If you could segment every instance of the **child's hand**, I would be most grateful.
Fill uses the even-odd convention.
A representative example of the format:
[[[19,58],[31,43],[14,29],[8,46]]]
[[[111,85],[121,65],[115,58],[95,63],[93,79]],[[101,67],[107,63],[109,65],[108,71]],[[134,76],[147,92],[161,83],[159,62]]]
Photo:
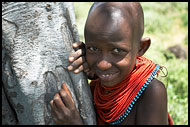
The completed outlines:
[[[81,117],[80,117],[79,113],[76,108],[70,92],[66,86],[67,85],[63,83],[62,85],[62,89],[58,92],[60,93],[56,93],[53,99],[53,100],[50,101],[50,103],[52,111],[51,113],[52,113],[53,120],[57,123],[55,124],[72,125],[83,124],[82,121]]]
[[[74,44],[72,45],[75,50],[76,48],[76,51],[69,56],[68,60],[71,64],[72,65],[68,66],[68,70],[70,71],[74,71],[75,74],[76,72],[76,74],[82,71],[87,72],[89,71],[89,69],[88,65],[86,61],[85,54],[85,44],[82,42],[74,42],[76,43],[72,43]]]

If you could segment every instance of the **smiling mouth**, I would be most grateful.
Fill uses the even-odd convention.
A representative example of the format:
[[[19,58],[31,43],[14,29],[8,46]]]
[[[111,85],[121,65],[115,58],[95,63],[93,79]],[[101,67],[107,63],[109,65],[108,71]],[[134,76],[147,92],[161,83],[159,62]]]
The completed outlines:
[[[102,73],[97,74],[99,78],[103,81],[110,81],[116,78],[119,74],[119,72],[114,72],[116,73],[104,74],[100,74]]]

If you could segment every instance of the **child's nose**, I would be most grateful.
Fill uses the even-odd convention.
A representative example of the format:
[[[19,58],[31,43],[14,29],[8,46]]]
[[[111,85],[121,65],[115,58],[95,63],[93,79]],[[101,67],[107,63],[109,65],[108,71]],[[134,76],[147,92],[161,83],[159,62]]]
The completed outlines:
[[[101,60],[101,61],[97,63],[97,67],[101,70],[103,71],[107,70],[112,67],[112,64],[105,60]]]

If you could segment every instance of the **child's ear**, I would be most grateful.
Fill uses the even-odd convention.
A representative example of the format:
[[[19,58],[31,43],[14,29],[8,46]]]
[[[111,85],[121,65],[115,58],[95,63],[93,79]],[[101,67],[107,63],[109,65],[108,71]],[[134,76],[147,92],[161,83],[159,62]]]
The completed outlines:
[[[142,56],[147,50],[149,47],[151,43],[151,39],[147,37],[148,38],[142,38],[140,42],[140,48],[139,46],[138,56]]]

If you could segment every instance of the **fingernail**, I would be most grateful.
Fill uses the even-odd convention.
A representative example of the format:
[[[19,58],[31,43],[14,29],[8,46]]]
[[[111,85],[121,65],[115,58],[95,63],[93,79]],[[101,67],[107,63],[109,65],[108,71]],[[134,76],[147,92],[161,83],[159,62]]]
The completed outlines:
[[[69,57],[69,61],[71,61],[71,63],[74,59],[74,57]]]
[[[79,71],[79,69],[74,70],[75,73],[78,73]]]
[[[73,66],[68,66],[68,70],[70,70],[70,72],[73,68]]]
[[[72,44],[74,45],[72,46],[77,47],[77,44],[75,43]]]

